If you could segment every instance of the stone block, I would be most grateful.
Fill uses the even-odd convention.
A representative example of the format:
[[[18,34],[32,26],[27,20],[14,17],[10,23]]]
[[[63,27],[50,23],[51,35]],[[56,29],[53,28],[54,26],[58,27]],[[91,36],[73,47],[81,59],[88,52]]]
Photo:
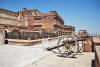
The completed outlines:
[[[6,44],[5,43],[5,30],[0,28],[0,45]]]

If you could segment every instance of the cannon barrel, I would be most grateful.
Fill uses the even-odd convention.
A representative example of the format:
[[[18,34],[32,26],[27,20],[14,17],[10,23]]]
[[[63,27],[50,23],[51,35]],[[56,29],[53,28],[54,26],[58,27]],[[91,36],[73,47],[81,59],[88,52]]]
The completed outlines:
[[[60,45],[55,46],[46,48],[48,52],[49,51],[50,51],[57,48],[64,46],[67,44],[72,44],[76,41],[72,40],[67,40],[69,41],[66,40],[64,41],[62,41],[64,42]]]
[[[60,47],[65,46],[67,44],[71,44],[75,43],[75,40],[64,40],[61,45],[59,45],[51,47],[46,48],[47,51],[52,51],[50,50],[56,49]],[[82,39],[75,39],[78,41],[85,41],[87,39],[84,38],[80,38]]]

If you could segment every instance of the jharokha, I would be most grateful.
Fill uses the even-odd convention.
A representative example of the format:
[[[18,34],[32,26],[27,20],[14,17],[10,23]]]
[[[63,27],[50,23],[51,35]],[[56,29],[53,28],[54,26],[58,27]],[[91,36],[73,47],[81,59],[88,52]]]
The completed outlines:
[[[63,32],[63,34],[69,34],[73,35],[75,30],[75,27],[66,25],[64,25],[64,21],[60,15],[59,17],[59,14],[55,11],[50,11],[50,13],[39,13],[41,12],[36,9],[32,9],[28,10],[26,8],[22,8],[22,11],[14,12],[12,12],[12,11],[0,8],[0,28],[4,28],[10,30],[10,29],[14,30],[12,29],[19,30],[26,30],[31,31],[29,30],[33,31],[37,31],[42,32],[42,31],[49,32]]]

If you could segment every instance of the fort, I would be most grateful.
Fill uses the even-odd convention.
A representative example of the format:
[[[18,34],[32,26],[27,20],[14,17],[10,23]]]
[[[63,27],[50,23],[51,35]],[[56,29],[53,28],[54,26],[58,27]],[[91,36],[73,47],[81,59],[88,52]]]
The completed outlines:
[[[100,37],[97,38],[96,36],[89,36],[87,30],[79,30],[79,31],[78,35],[75,35],[75,26],[65,25],[63,24],[65,23],[62,17],[55,11],[51,11],[48,13],[41,13],[39,10],[35,9],[30,9],[22,8],[22,11],[15,12],[8,10],[0,8],[0,55],[0,59],[4,61],[0,62],[0,66],[5,67],[9,67],[7,66],[13,67],[17,66],[18,67],[31,67],[35,66],[40,67],[42,67],[38,65],[42,65],[44,67],[50,67],[48,66],[54,65],[53,67],[57,66],[60,67],[68,65],[69,66],[77,63],[77,67],[80,67],[80,63],[81,65],[82,63],[83,67],[93,67],[94,62],[95,60],[95,65],[96,67],[100,67],[100,51]],[[74,57],[79,57],[77,58],[73,60]],[[41,58],[45,59],[42,62]],[[44,58],[42,57],[47,57],[48,55],[48,58]],[[16,45],[21,45],[19,46],[14,46]],[[51,62],[51,61],[55,63],[53,64]],[[95,54],[95,59],[94,56],[94,52]],[[66,58],[70,58],[71,59],[66,59]],[[68,62],[71,61],[71,63]],[[19,59],[14,59],[17,58]],[[63,62],[58,62],[61,61]],[[38,63],[41,62],[43,63]],[[31,60],[32,58],[32,62]],[[73,67],[72,65],[71,67]],[[26,47],[27,46],[29,47]],[[86,61],[87,60],[89,61]],[[34,64],[35,63],[37,64]],[[44,64],[45,63],[47,64]]]
[[[33,31],[37,31],[41,32],[45,31],[46,32],[62,32],[62,34],[73,35],[74,35],[75,27],[66,25],[64,25],[64,21],[60,15],[59,17],[59,14],[55,11],[50,11],[50,13],[40,13],[40,11],[36,9],[31,9],[29,10],[25,8],[22,8],[22,11],[15,12],[8,10],[0,8],[0,28],[2,28],[10,30],[24,30],[29,31],[29,30]]]

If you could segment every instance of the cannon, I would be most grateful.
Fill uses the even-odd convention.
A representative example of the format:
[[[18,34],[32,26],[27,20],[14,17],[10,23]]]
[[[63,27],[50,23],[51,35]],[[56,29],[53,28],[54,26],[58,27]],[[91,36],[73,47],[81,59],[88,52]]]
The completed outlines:
[[[84,44],[85,39],[83,38],[76,37],[71,35],[63,35],[65,36],[60,36],[58,39],[57,45],[55,46],[50,47],[46,48],[48,51],[52,51],[53,49],[57,49],[59,56],[66,57],[73,57],[78,53],[81,51],[82,51]]]

